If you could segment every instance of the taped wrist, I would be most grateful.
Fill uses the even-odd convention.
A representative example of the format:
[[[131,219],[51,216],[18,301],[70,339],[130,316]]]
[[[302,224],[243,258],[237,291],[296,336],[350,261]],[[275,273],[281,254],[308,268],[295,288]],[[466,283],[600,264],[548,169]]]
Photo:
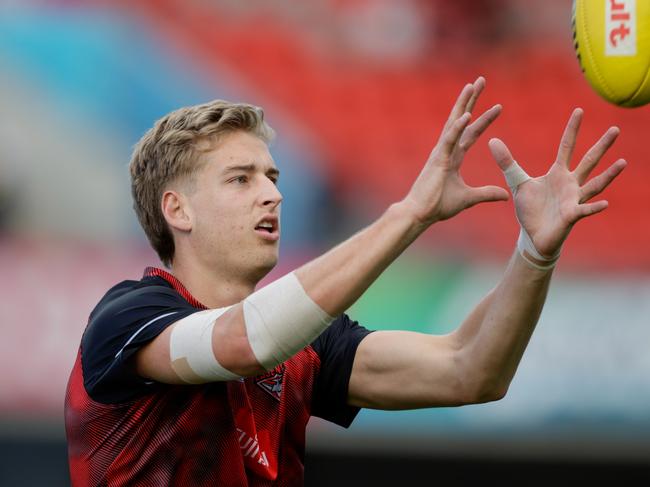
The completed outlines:
[[[522,226],[517,243],[517,249],[524,260],[531,266],[540,270],[549,270],[555,267],[560,255],[560,249],[557,253],[550,257],[546,257],[539,254],[526,230]],[[537,261],[541,262],[541,264],[532,260],[529,255]]]
[[[268,370],[283,362],[308,345],[320,335],[331,323],[334,319],[318,306],[307,294],[295,274],[292,272],[252,294],[243,301],[243,310],[249,344],[258,362]]]
[[[547,270],[551,269],[555,266],[560,255],[560,251],[550,258],[541,255],[535,247],[529,235],[520,223],[520,232],[517,244],[517,249],[524,260],[533,267],[540,270]],[[513,161],[511,165],[503,172],[507,183],[513,195],[516,195],[519,186],[530,179],[530,176],[520,167],[516,161]],[[532,256],[536,261],[531,260]]]

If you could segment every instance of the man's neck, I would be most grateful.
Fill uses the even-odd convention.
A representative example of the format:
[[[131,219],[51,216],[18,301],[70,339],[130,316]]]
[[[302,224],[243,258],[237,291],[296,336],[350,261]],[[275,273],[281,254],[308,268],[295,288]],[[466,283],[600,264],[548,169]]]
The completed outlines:
[[[243,300],[254,291],[256,283],[240,279],[233,279],[232,275],[224,275],[191,262],[176,262],[172,263],[172,274],[181,282],[194,298],[209,308],[220,308],[235,304]]]

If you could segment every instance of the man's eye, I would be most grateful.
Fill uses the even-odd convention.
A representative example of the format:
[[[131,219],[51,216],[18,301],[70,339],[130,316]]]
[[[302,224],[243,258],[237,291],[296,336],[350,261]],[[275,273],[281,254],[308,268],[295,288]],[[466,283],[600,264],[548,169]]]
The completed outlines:
[[[248,177],[244,175],[242,175],[233,179],[233,181],[238,183],[240,184],[244,184],[248,182]]]

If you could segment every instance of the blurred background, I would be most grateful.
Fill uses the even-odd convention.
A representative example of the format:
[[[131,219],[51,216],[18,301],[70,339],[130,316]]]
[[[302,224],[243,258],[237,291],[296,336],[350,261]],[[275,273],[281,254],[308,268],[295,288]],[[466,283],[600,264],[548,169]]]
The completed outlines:
[[[271,151],[282,171],[283,229],[281,262],[269,279],[295,268],[371,222],[392,202],[404,196],[434,144],[455,97],[464,84],[483,74],[488,82],[477,111],[501,102],[504,113],[466,158],[462,172],[469,184],[505,184],[486,147],[493,135],[504,139],[521,165],[533,175],[543,174],[552,161],[566,120],[575,106],[584,107],[585,115],[576,153],[581,154],[612,124],[623,131],[601,168],[624,156],[630,165],[605,195],[610,209],[577,225],[565,246],[544,312],[507,397],[495,404],[402,412],[362,411],[349,431],[313,419],[308,430],[306,485],[407,485],[449,480],[462,484],[488,479],[537,479],[646,484],[650,479],[650,288],[649,148],[650,108],[622,109],[600,100],[581,74],[571,42],[571,1],[463,0],[176,0],[68,1],[4,0],[0,2],[0,479],[0,486],[69,485],[62,408],[66,382],[90,310],[110,286],[124,279],[138,279],[146,265],[159,265],[132,212],[127,166],[133,145],[157,118],[180,106],[221,98],[260,104],[279,135]],[[348,313],[367,327],[441,333],[454,329],[483,295],[498,282],[519,233],[511,202],[477,207],[431,229],[389,269]]]

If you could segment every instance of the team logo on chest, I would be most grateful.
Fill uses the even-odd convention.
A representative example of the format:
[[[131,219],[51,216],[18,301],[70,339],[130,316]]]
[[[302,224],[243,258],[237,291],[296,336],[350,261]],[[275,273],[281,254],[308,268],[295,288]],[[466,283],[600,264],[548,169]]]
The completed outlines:
[[[278,401],[280,401],[282,390],[282,386],[285,369],[284,364],[281,365],[263,375],[259,376],[255,378],[255,384]]]

